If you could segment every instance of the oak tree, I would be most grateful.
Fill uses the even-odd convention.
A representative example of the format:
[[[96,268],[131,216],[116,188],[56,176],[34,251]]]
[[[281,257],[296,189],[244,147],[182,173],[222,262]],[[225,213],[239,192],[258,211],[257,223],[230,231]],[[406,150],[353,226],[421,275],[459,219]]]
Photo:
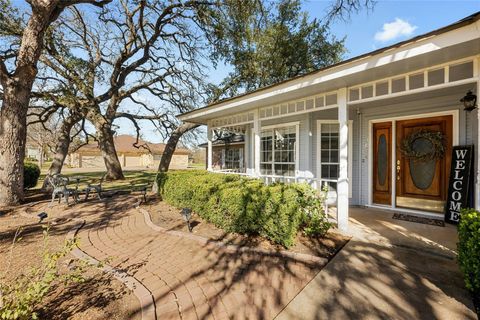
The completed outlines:
[[[26,126],[27,113],[32,87],[37,75],[37,63],[43,49],[44,35],[51,24],[58,18],[65,8],[78,4],[86,3],[101,7],[112,0],[32,0],[26,1],[28,5],[28,11],[22,12],[17,8],[13,7],[8,0],[0,0],[0,85],[2,89],[0,117],[0,205],[10,205],[19,203],[23,198],[23,161],[25,156]],[[27,14],[25,24],[20,17]]]

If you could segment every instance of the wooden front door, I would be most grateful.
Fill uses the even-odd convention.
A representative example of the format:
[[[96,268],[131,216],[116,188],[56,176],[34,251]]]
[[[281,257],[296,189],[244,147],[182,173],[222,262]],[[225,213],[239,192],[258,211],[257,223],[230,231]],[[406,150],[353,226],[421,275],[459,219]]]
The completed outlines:
[[[396,190],[396,206],[438,212],[442,212],[447,197],[448,179],[451,160],[452,144],[452,116],[441,116],[436,117],[399,121],[396,122]],[[423,129],[435,132],[439,131],[443,133],[445,137],[446,151],[442,159],[422,161],[417,161],[408,158],[400,151],[400,147],[405,138],[412,133]],[[432,144],[428,139],[422,138],[418,138],[411,143],[412,148],[417,152],[422,153],[432,148]]]
[[[373,126],[373,197],[373,203],[380,204],[391,205],[392,180],[391,176],[392,146],[392,122],[385,122],[383,123],[374,123]]]

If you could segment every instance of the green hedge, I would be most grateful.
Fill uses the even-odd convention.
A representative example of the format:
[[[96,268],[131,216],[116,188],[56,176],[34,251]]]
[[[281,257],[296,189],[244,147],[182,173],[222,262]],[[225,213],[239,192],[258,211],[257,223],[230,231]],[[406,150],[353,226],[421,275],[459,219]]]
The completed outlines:
[[[38,165],[30,162],[25,162],[24,165],[24,189],[27,189],[32,188],[36,186],[39,178],[40,176],[40,169]]]
[[[286,247],[293,245],[297,232],[301,230],[310,235],[324,235],[330,227],[323,210],[322,200],[317,197],[315,190],[305,184],[285,184],[279,183],[267,186],[259,180],[233,175],[218,174],[195,170],[175,171],[158,174],[157,179],[160,193],[165,201],[176,207],[187,207],[191,209],[204,219],[227,231],[262,236]]]
[[[459,239],[458,248],[458,257],[460,268],[463,272],[467,289],[471,291],[476,298],[480,298],[480,213],[471,208],[462,210],[460,222],[458,226]]]

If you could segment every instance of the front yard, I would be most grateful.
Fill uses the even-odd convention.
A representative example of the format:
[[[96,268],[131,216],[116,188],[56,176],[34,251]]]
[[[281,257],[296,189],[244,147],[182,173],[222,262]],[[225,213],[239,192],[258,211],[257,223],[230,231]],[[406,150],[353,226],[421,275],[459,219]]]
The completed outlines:
[[[295,243],[287,249],[279,240],[279,234],[272,236],[276,241],[269,240],[258,233],[226,231],[196,214],[192,219],[193,233],[189,232],[179,210],[153,195],[138,209],[134,209],[135,203],[142,198],[136,194],[112,193],[107,191],[131,190],[135,186],[147,184],[151,185],[155,176],[155,172],[125,171],[126,181],[105,183],[106,197],[100,201],[95,198],[75,204],[55,203],[51,207],[49,196],[38,201],[39,188],[30,191],[29,203],[3,211],[0,217],[0,254],[5,258],[0,263],[0,273],[3,284],[11,284],[29,269],[41,266],[44,247],[43,235],[46,225],[49,231],[48,249],[53,252],[61,249],[68,234],[79,219],[87,222],[79,231],[79,248],[88,255],[136,278],[150,291],[155,302],[157,317],[161,319],[184,317],[194,312],[198,318],[212,314],[231,316],[241,313],[248,318],[274,317],[347,242],[348,238],[332,231],[313,237],[306,236],[304,232],[297,232],[293,239]],[[87,268],[80,283],[55,284],[42,302],[36,303],[34,308],[40,318],[57,319],[105,319],[134,319],[140,317],[144,306],[140,304],[137,296],[109,274],[102,272],[92,266]],[[57,277],[68,273],[75,258],[69,255],[60,260]],[[281,199],[277,199],[285,218],[297,211]],[[100,179],[102,172],[69,174],[70,178],[80,176],[84,179]],[[40,224],[36,215],[45,211],[49,216]],[[265,220],[273,232],[284,230]],[[196,287],[203,292],[202,297],[195,293]],[[150,217],[156,227],[148,226]],[[12,243],[16,236],[18,241],[12,248]],[[148,217],[140,211],[148,210]],[[266,284],[259,288],[258,283]],[[297,219],[301,216],[292,215]]]
[[[203,172],[174,172],[163,182],[162,200],[156,195],[149,195],[147,202],[137,206],[143,198],[136,193],[109,193],[102,201],[95,198],[68,206],[64,203],[49,205],[49,199],[29,203],[3,211],[0,217],[0,255],[7,258],[0,260],[0,276],[3,284],[11,283],[28,269],[42,264],[44,226],[49,225],[49,248],[53,251],[61,249],[68,234],[81,220],[86,222],[78,231],[78,245],[83,253],[111,267],[111,271],[106,273],[90,266],[83,274],[83,281],[66,285],[56,284],[43,301],[34,305],[40,319],[139,319],[145,314],[160,319],[248,318],[253,319],[291,318],[298,313],[312,319],[335,312],[343,317],[349,313],[376,315],[415,315],[419,318],[442,314],[463,314],[466,319],[472,315],[454,259],[431,251],[444,247],[436,243],[437,227],[394,221],[384,213],[367,212],[363,209],[353,209],[351,226],[356,237],[351,241],[333,228],[325,228],[326,217],[316,201],[308,202],[308,190],[300,186],[286,187],[279,184],[266,188],[255,181],[216,175],[210,180],[210,174]],[[127,181],[107,185],[108,190],[130,190],[132,186],[153,182],[154,173],[127,172]],[[150,294],[139,299],[138,292],[133,292],[111,275],[123,273],[135,278]],[[399,311],[389,304],[377,310],[371,306],[388,300],[390,296],[400,297],[406,308]],[[58,276],[69,273],[76,257],[68,255],[60,260]],[[190,221],[193,228],[191,234],[180,213],[184,204],[196,210]],[[319,219],[316,236],[306,229],[311,223],[312,216]],[[453,311],[445,313],[444,307],[451,297],[458,300]],[[37,214],[45,210],[49,216],[39,224]],[[16,230],[21,230],[18,243],[11,249]],[[252,215],[251,207],[266,209],[257,215]],[[183,186],[177,179],[184,174],[188,176]],[[282,241],[282,235],[293,236],[288,242]],[[294,228],[283,228],[292,219]],[[92,173],[89,177],[99,177],[102,173]],[[276,225],[280,217],[284,225]],[[361,292],[370,297],[367,302]],[[403,292],[415,293],[404,297]],[[307,308],[299,307],[310,301]],[[451,288],[440,292],[437,288]]]

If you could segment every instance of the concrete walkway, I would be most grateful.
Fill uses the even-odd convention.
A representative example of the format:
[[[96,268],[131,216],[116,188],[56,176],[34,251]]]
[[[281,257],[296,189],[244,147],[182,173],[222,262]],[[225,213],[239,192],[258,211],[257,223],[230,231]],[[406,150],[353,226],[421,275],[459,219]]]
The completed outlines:
[[[344,248],[287,306],[276,319],[409,319],[476,319],[471,300],[464,287],[462,278],[456,262],[455,248],[457,240],[456,227],[447,224],[445,228],[416,223],[394,220],[391,212],[368,209],[351,208],[350,231],[353,235],[352,239]]]

